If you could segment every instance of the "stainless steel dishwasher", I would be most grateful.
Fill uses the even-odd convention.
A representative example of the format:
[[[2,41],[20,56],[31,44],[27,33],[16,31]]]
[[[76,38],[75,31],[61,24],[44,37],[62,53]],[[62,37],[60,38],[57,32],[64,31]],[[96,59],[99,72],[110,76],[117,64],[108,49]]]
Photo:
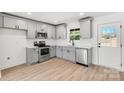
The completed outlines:
[[[76,63],[79,63],[83,65],[89,67],[87,66],[91,65],[92,61],[92,48],[76,48]]]

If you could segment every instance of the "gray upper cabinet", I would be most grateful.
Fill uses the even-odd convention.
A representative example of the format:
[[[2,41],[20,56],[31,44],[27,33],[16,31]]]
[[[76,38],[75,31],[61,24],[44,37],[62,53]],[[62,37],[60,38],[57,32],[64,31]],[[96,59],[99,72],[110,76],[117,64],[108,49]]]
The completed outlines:
[[[2,27],[3,19],[3,18],[0,14],[0,27]]]
[[[75,62],[75,48],[73,47],[63,47],[63,59],[69,60],[70,61]]]
[[[4,16],[4,27],[9,28],[18,29],[27,30],[27,24],[26,20],[20,19],[13,17],[8,17]]]
[[[55,26],[51,25],[48,25],[47,27],[48,39],[55,39]]]
[[[67,37],[67,28],[66,24],[60,24],[62,25],[57,25],[56,28],[56,39],[66,39]]]
[[[32,21],[27,21],[28,23],[28,29],[27,38],[30,39],[35,39],[36,37],[37,26],[36,22]]]
[[[88,19],[90,20],[80,20],[80,35],[81,39],[90,39],[92,36],[92,30],[91,32],[92,28],[92,20]]]
[[[43,23],[37,23],[37,32],[47,32],[47,24]]]

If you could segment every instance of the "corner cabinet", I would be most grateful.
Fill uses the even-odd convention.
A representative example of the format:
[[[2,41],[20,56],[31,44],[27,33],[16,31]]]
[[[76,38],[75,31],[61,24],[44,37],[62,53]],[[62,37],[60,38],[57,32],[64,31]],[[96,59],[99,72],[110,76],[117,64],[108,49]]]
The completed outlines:
[[[14,29],[27,30],[27,22],[25,20],[18,18],[12,17],[4,16],[4,28],[10,28]]]
[[[28,39],[35,39],[36,37],[37,30],[37,26],[36,22],[32,21],[27,21],[28,25],[27,38]]]
[[[56,56],[56,46],[51,46],[50,49],[50,56],[51,58]]]
[[[87,19],[81,19],[80,22],[80,38],[83,39],[88,39],[92,38],[92,20],[94,19],[90,18],[85,18]]]
[[[67,25],[65,24],[59,24],[61,25],[57,25],[56,28],[56,39],[66,39],[67,37]]]
[[[47,28],[48,39],[55,39],[55,26],[51,25],[48,25]]]
[[[61,58],[62,58],[63,54],[63,46],[56,46],[56,57]]]

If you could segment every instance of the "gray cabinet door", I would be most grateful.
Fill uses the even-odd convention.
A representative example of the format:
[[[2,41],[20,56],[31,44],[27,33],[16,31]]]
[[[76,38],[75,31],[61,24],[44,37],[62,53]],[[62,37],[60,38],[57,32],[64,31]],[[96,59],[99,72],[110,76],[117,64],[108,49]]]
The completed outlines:
[[[89,20],[85,21],[80,21],[80,37],[83,39],[87,39],[91,38],[92,34],[91,29],[92,31],[91,26],[92,28],[91,23],[91,21]]]
[[[27,22],[25,20],[19,19],[12,17],[13,18],[4,16],[4,27],[10,28],[21,29],[27,30]]]
[[[26,51],[26,55],[27,63],[30,64],[37,62],[38,62],[38,49],[36,48],[27,48]]]
[[[47,24],[43,23],[37,23],[37,32],[47,32]]]
[[[55,26],[49,25],[48,26],[47,31],[48,35],[48,39],[55,39]]]
[[[17,18],[17,23],[19,27],[19,29],[23,29],[27,30],[28,29],[28,25],[26,20],[18,19]]]
[[[3,21],[1,14],[0,17],[0,27],[2,27]]]
[[[68,47],[64,47],[63,50],[63,59],[69,60],[70,61],[75,62],[75,48]]]
[[[37,26],[35,22],[31,21],[28,21],[28,29],[27,38],[30,39],[35,39],[36,37]]]
[[[56,26],[56,38],[59,39],[66,39],[67,37],[67,29],[65,24],[61,25]]]
[[[62,58],[63,52],[62,54],[63,50],[62,46],[57,46],[56,49],[56,57]]]
[[[17,29],[18,28],[18,24],[16,19],[8,17],[4,17],[4,27],[11,28],[16,28]]]
[[[38,62],[38,50],[37,49],[33,49],[32,58],[32,62]]]
[[[55,57],[56,55],[56,47],[55,46],[51,46],[50,49],[50,57]]]

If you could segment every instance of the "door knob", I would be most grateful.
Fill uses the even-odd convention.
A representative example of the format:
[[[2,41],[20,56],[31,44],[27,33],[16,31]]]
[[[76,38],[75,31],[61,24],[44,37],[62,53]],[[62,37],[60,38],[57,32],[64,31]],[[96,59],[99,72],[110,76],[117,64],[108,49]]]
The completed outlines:
[[[98,47],[100,48],[102,46],[99,45]]]

